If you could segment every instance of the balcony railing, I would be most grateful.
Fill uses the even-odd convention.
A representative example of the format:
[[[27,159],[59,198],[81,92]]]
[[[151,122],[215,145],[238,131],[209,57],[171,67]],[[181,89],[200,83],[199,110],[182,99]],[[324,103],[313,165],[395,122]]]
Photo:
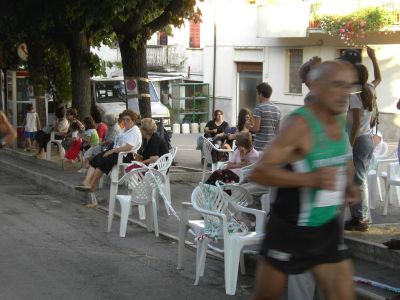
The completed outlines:
[[[310,10],[310,14],[309,29],[320,29],[320,24],[319,17],[324,13],[321,10],[326,2],[333,2],[330,0],[322,0],[318,2],[311,4]],[[374,6],[381,7],[393,12],[395,21],[392,25],[400,25],[400,5],[399,1],[376,0],[374,3]],[[353,3],[354,11],[370,6],[371,1],[355,0],[347,0],[351,3]]]
[[[184,61],[184,56],[183,52],[179,50],[177,46],[171,45],[147,45],[147,62],[149,66],[157,67],[176,66],[182,65]]]

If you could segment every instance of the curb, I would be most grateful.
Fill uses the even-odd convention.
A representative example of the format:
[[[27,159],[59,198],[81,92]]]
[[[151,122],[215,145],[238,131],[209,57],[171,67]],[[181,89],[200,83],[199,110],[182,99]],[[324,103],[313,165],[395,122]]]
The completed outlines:
[[[381,244],[363,240],[358,238],[354,237],[345,236],[345,240],[348,247],[350,255],[361,259],[375,263],[382,266],[397,270],[400,270],[400,251],[392,250]]]

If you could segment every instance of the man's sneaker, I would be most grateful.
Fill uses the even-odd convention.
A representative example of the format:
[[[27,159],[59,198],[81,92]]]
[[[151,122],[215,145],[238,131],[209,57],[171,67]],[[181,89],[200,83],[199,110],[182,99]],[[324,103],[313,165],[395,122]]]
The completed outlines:
[[[344,230],[351,231],[359,231],[363,232],[368,231],[369,227],[368,223],[365,221],[361,221],[357,219],[354,218],[346,222],[345,223]]]
[[[77,171],[79,173],[86,173],[87,169],[86,168],[82,168]]]

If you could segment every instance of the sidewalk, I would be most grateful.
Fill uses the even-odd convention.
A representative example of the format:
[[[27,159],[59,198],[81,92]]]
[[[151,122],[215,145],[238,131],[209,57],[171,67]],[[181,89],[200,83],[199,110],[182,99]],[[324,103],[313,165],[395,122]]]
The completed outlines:
[[[63,171],[54,161],[47,161],[39,160],[21,151],[17,151],[5,149],[0,151],[0,169],[13,173],[17,175],[26,177],[38,184],[46,186],[56,191],[60,194],[69,195],[84,202],[88,201],[87,194],[80,192],[74,190],[74,186],[78,184],[82,181],[84,174],[80,174],[74,171]],[[356,259],[355,264],[356,275],[360,276],[396,287],[400,287],[400,276],[397,275],[399,271],[394,270]],[[194,150],[194,145],[195,135],[191,135],[190,139],[181,134],[180,136],[174,137],[173,144],[178,146],[179,150],[176,160],[179,166],[188,165],[191,167],[201,166],[199,152]],[[175,181],[172,176],[171,185],[172,204],[179,216],[180,212],[180,204],[183,202],[190,202],[190,196],[193,189],[196,185],[196,181],[191,178],[193,182]],[[168,216],[165,211],[164,205],[161,201],[159,211],[158,211],[160,234],[172,239],[177,240],[178,230],[178,220],[173,216]],[[389,211],[388,216],[382,216],[382,208],[378,206],[372,213],[373,218],[375,223],[398,223],[400,219],[400,208],[392,207]],[[96,198],[101,204],[99,209],[106,211],[108,210],[108,184],[106,182],[104,188],[95,192]],[[370,299],[381,299],[377,296],[387,297],[388,295],[379,290],[367,287],[364,285],[359,285],[360,293],[366,295]],[[144,224],[139,221],[137,209],[133,209],[133,213],[130,220],[135,223],[144,226]],[[119,231],[119,218],[115,218],[113,223],[112,232],[118,235]],[[187,236],[187,242],[193,245],[193,237]],[[127,235],[130,235],[130,226],[128,226]],[[249,273],[255,272],[249,267]],[[195,175],[188,175],[188,177],[195,177]],[[116,210],[119,211],[118,204]],[[400,251],[391,251],[396,252],[400,253]]]

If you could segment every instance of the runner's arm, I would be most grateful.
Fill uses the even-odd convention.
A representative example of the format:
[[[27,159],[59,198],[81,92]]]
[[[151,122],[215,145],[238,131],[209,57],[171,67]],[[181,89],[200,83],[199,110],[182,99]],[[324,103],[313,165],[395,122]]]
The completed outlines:
[[[5,114],[1,111],[0,112],[0,129],[2,134],[4,134],[4,137],[0,140],[1,146],[1,147],[10,145],[16,139],[17,135],[16,131],[15,130],[9,122]]]

